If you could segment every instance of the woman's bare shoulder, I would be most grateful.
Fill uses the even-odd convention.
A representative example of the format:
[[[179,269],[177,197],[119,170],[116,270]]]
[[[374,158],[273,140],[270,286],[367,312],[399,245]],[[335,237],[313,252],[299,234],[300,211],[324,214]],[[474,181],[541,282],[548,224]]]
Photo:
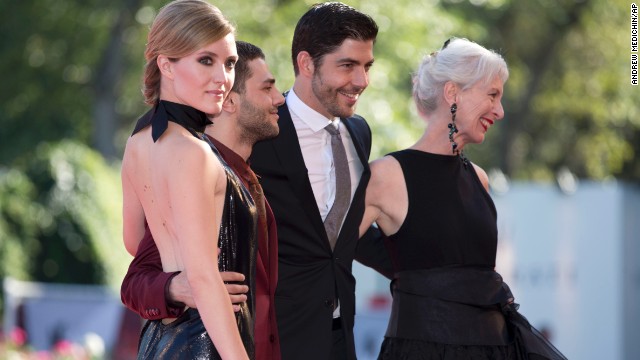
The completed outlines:
[[[489,191],[489,178],[487,174],[484,169],[474,163],[472,163],[473,166],[480,181],[486,190]]]
[[[385,193],[393,190],[404,181],[402,170],[400,164],[394,157],[388,155],[375,160],[370,163],[371,175],[370,186],[373,188]]]

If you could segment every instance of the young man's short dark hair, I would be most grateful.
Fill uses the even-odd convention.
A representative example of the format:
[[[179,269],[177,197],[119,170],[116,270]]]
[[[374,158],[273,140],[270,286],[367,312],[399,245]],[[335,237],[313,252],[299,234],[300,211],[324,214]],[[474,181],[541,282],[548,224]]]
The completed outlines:
[[[308,52],[312,58],[316,68],[322,64],[323,57],[338,48],[346,39],[350,39],[362,41],[375,40],[378,32],[378,26],[372,18],[347,5],[337,2],[314,4],[300,19],[295,28],[292,45],[292,58],[295,75],[298,75],[297,55],[302,51]]]
[[[243,94],[245,90],[245,86],[246,80],[252,76],[252,74],[248,64],[251,61],[259,58],[265,60],[265,55],[260,48],[252,44],[242,41],[236,40],[236,44],[238,56],[238,60],[235,65],[235,77],[234,84],[231,90],[239,94]]]

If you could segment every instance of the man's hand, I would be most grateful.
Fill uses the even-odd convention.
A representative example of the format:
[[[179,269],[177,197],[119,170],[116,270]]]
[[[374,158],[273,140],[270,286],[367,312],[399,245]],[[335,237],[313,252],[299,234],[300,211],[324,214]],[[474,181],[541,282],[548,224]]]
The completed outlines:
[[[246,295],[249,289],[247,285],[240,284],[246,279],[242,273],[228,272],[221,272],[220,274],[233,304],[234,311],[239,311],[240,307],[236,304],[244,302],[248,299]],[[195,302],[193,299],[190,287],[185,274],[181,273],[172,278],[169,284],[169,297],[168,301],[175,302],[180,302],[192,308],[196,308]]]
[[[243,284],[245,277],[243,274],[234,272],[221,272],[220,274],[225,284],[226,289],[230,296],[233,307],[235,312],[240,311],[240,307],[237,304],[245,302],[248,299],[246,294],[249,290],[248,286]]]

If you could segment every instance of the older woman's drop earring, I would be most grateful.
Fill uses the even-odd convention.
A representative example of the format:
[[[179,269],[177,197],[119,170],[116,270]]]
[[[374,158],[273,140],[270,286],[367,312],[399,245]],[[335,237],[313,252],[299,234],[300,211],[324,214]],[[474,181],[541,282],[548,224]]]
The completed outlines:
[[[449,132],[449,140],[451,144],[452,149],[452,153],[458,155],[460,159],[463,163],[466,169],[468,164],[468,160],[462,151],[458,149],[458,144],[454,140],[454,134],[459,132],[455,123],[457,108],[457,103],[452,103],[450,110],[452,116],[451,123],[448,124]]]
[[[449,140],[451,144],[452,148],[452,153],[454,154],[458,154],[457,148],[457,144],[454,140],[453,137],[455,133],[458,133],[458,130],[456,126],[455,121],[457,109],[457,104],[453,102],[450,109],[452,117],[451,123],[448,124],[449,132]]]

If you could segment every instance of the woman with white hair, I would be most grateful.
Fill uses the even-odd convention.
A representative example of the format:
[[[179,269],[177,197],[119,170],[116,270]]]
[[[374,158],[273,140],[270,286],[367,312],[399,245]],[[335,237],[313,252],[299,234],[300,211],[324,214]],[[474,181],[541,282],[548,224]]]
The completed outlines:
[[[362,235],[374,221],[388,237],[388,246],[394,266],[392,311],[379,359],[564,359],[563,355],[539,335],[518,312],[508,287],[494,270],[497,244],[496,210],[488,192],[488,178],[484,170],[467,159],[464,154],[466,144],[483,142],[485,135],[504,115],[502,104],[503,86],[508,77],[507,65],[500,55],[466,39],[451,39],[446,42],[442,49],[425,57],[414,77],[413,96],[419,114],[428,124],[421,138],[410,148],[392,153],[371,163],[371,179],[367,189],[365,214],[360,230]]]

